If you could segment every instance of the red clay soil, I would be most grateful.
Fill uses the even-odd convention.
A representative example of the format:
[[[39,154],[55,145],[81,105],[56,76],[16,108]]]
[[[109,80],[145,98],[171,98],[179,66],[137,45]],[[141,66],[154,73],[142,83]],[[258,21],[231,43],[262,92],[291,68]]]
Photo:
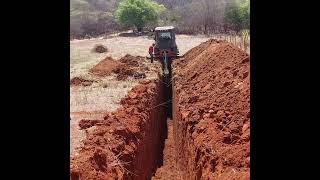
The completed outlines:
[[[115,112],[108,115],[105,119],[94,124],[94,130],[87,132],[87,136],[84,142],[83,148],[79,150],[79,155],[75,157],[71,158],[70,171],[70,179],[150,179],[161,159],[159,156],[165,137],[166,115],[164,106],[155,106],[163,102],[163,95],[160,90],[162,86],[158,79],[153,81],[142,81],[128,93],[126,97],[121,100],[122,107]]]
[[[140,56],[133,56],[129,54],[127,54],[119,60],[122,63],[129,65],[133,67],[139,67],[139,63],[140,65],[144,60],[144,58]]]
[[[81,120],[80,120],[79,124],[80,130],[86,129],[91,127],[93,126],[100,125],[102,124],[102,120],[93,120],[83,119]]]
[[[176,163],[175,150],[173,132],[173,120],[168,119],[167,122],[168,133],[167,138],[165,141],[165,144],[163,152],[163,166],[159,167],[156,172],[154,176],[153,175],[152,180],[182,180],[182,177],[180,173],[177,168]]]
[[[99,62],[99,63],[89,70],[89,72],[97,76],[105,76],[109,75],[117,68],[121,65],[121,63],[112,59],[111,57],[106,57],[105,59]]]
[[[70,80],[70,85],[73,86],[88,86],[93,85],[91,84],[95,81],[91,80],[87,80],[79,77],[75,77]]]
[[[127,54],[119,60],[122,64],[123,62],[122,66],[121,66],[114,70],[114,71],[117,75],[117,80],[125,80],[130,76],[137,78],[144,78],[146,77],[144,72],[148,71],[149,70],[148,67],[143,64],[143,63],[145,60],[146,59],[140,56],[134,56]]]
[[[100,62],[89,71],[92,73],[98,76],[105,76],[109,75],[113,73],[117,74],[116,78],[118,79],[116,80],[125,80],[130,76],[138,79],[140,78],[144,78],[146,77],[144,72],[148,71],[150,69],[143,63],[146,59],[140,56],[134,56],[127,54],[127,55],[118,60],[118,61],[114,60],[110,57],[108,57]]]
[[[129,76],[134,76],[135,72],[134,68],[129,67],[131,66],[125,65],[123,65],[119,67],[114,70],[114,74],[115,73],[117,74],[116,79],[120,81],[122,80],[126,80]]]
[[[173,107],[174,129],[174,137],[176,153],[177,167],[181,172],[183,179],[210,179],[229,180],[250,179],[250,72],[250,57],[245,52],[229,43],[222,41],[210,40],[194,48],[187,53],[180,59],[173,63]]]

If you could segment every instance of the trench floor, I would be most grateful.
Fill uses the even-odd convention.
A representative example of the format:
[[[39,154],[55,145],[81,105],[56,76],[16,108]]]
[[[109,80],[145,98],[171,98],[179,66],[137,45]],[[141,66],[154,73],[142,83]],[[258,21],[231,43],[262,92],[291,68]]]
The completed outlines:
[[[165,146],[163,152],[163,165],[157,169],[155,174],[152,178],[152,180],[160,180],[158,179],[165,180],[169,180],[167,179],[174,180],[182,180],[182,179],[179,172],[176,167],[175,152],[174,142],[173,131],[173,120],[168,118],[167,121],[168,135],[166,140],[165,141]]]

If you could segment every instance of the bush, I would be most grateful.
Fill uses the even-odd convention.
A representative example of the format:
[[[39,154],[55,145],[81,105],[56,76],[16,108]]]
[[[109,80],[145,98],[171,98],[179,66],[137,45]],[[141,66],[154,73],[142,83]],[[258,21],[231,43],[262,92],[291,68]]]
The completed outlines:
[[[141,32],[143,28],[146,24],[150,22],[154,22],[158,20],[158,15],[165,10],[165,7],[151,0],[124,0],[122,1],[121,1],[116,11],[116,20],[121,23],[131,26],[135,26],[137,28],[138,32]]]
[[[227,22],[229,22],[234,29],[239,32],[242,29],[249,29],[250,27],[250,13],[249,0],[241,0],[243,1],[238,1],[234,3],[227,8],[226,17]]]

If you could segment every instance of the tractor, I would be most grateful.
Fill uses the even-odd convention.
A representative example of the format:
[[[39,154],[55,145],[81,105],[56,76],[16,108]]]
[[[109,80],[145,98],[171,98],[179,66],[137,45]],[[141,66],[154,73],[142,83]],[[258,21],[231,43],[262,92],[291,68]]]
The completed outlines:
[[[164,27],[156,27],[154,30],[154,37],[155,43],[149,48],[149,52],[151,60],[151,63],[153,63],[153,60],[160,60],[160,61],[162,65],[163,75],[171,77],[171,61],[179,56],[179,52],[175,39],[174,27],[170,26],[166,26]]]
[[[174,30],[174,27],[170,26],[167,26],[163,27],[156,27],[153,32],[154,32],[154,37],[155,43],[154,43],[149,47],[149,51],[151,62],[152,64],[154,59],[155,60],[159,60],[161,62],[162,66],[163,81],[165,85],[165,100],[168,111],[168,117],[172,117],[172,87],[171,82],[172,71],[171,66],[172,60],[173,60],[179,56],[179,51],[177,47]]]

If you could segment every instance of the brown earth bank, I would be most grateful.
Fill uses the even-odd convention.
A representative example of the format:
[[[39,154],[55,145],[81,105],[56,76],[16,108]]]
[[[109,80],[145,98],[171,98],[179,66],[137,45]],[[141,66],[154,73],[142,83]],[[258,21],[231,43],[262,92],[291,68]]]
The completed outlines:
[[[250,179],[250,173],[250,81],[250,59],[249,55],[240,49],[225,41],[209,40],[192,49],[181,58],[173,62],[173,104],[174,134],[175,147],[176,151],[177,168],[181,172],[183,179],[220,179],[224,180],[237,179]]]
[[[87,131],[86,138],[83,142],[84,145],[77,156],[71,157],[70,170],[70,179],[150,179],[158,165],[162,164],[162,157],[158,155],[162,153],[163,142],[166,137],[166,114],[164,106],[156,106],[163,102],[162,84],[159,80],[143,80],[127,94],[127,96],[121,100],[122,107],[116,111],[105,116],[104,120],[99,120],[91,122],[83,120],[81,124],[81,128],[88,128],[95,125],[95,128]]]
[[[110,57],[107,57],[92,68],[88,71],[91,73],[95,75],[100,77],[109,75],[114,72],[117,76],[116,75],[117,80],[125,80],[130,76],[136,79],[139,79],[147,77],[146,76],[145,72],[149,70],[149,68],[144,64],[145,58],[140,56],[133,56],[128,54],[118,60],[115,60]]]

